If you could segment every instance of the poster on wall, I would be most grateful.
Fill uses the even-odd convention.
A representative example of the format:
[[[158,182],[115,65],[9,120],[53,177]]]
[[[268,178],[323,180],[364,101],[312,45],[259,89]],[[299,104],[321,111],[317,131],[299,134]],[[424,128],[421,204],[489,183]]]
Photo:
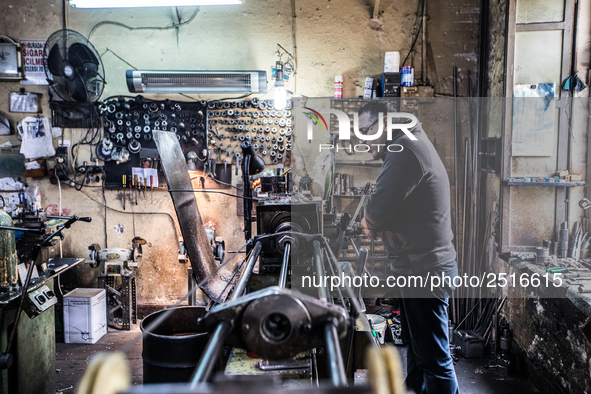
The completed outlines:
[[[43,51],[46,40],[42,39],[35,40],[20,40],[22,47],[24,70],[25,68],[25,75],[26,79],[21,81],[21,84],[32,85],[48,85],[48,83],[43,64]]]
[[[555,83],[548,83],[546,84],[514,84],[513,113],[512,146],[512,156],[551,156],[554,154],[555,128]]]

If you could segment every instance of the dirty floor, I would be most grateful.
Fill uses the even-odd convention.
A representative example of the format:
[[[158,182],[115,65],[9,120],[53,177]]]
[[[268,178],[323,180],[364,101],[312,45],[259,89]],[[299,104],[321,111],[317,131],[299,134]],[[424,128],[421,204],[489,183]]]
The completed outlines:
[[[120,350],[132,341],[136,342],[127,355],[132,375],[132,384],[142,384],[141,333],[137,324],[132,331],[120,331],[109,329],[109,333],[93,345],[56,343],[56,370],[57,392],[65,394],[75,394],[76,386],[86,367],[91,357],[98,352]],[[491,394],[495,393],[514,394],[533,394],[538,392],[533,385],[524,377],[504,376],[502,371],[484,368],[487,359],[464,359],[460,357],[455,367],[461,394]],[[403,364],[406,365],[406,347],[396,347],[400,352]]]

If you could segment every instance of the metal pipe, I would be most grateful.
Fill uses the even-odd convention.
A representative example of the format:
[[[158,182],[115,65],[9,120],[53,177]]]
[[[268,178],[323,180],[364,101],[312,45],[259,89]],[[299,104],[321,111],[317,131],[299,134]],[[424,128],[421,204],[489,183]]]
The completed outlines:
[[[364,248],[360,248],[358,254],[358,258],[356,270],[356,275],[361,276],[365,268],[367,261],[369,253],[368,249]]]
[[[457,111],[457,69],[454,65],[453,70],[453,94],[454,130],[454,143],[453,147],[454,157],[454,184],[455,192],[454,190],[455,197],[454,201],[455,211],[455,221],[454,226],[455,232],[454,241],[456,252],[458,252],[459,212],[459,203],[458,198],[459,194],[458,187],[458,154],[457,150],[458,138]]]
[[[356,255],[359,256],[359,250],[353,240],[351,239],[349,242],[351,245]]]
[[[252,193],[250,187],[250,179],[249,168],[251,159],[250,155],[246,155],[243,159],[242,166],[243,178],[243,194],[244,222],[245,230],[244,228],[245,238],[248,242],[252,235],[252,220],[251,216],[252,206]]]
[[[336,387],[343,387],[347,386],[347,382],[344,365],[342,357],[340,345],[335,324],[332,322],[325,323],[324,329],[328,367],[332,384]]]
[[[370,182],[368,182],[365,187],[363,194],[354,214],[351,219],[351,224],[355,223],[356,219],[364,205],[366,201],[369,196],[371,186]]]
[[[36,229],[26,228],[7,226],[0,226],[0,230],[18,231],[34,233],[39,234],[45,234],[45,229]]]
[[[191,306],[195,306],[196,304],[196,288],[195,290],[197,284],[194,278],[192,267],[188,267],[187,271],[188,283],[188,289],[190,294],[188,300],[188,305]]]
[[[206,382],[211,375],[215,366],[218,357],[223,347],[226,337],[231,330],[232,324],[228,321],[221,321],[218,325],[209,340],[196,369],[191,379],[191,383],[190,387],[193,388],[197,387],[201,383]]]
[[[328,302],[329,298],[328,289],[324,286],[322,286],[323,281],[323,277],[325,274],[325,270],[323,264],[320,243],[318,240],[313,241],[314,257],[313,256],[315,266],[316,276],[320,285],[319,287],[320,299],[325,302]]]
[[[232,301],[240,297],[244,291],[248,282],[250,276],[255,263],[258,258],[262,248],[262,244],[259,240],[255,245],[255,246],[250,256],[246,266],[229,300]]]
[[[421,58],[421,77],[423,85],[427,85],[426,70],[425,62],[426,60],[426,33],[427,23],[426,18],[427,4],[427,0],[423,0],[422,27],[422,46],[421,51],[422,49]]]
[[[345,241],[346,235],[346,230],[340,229],[338,233],[337,242],[335,248],[335,254],[338,256],[342,255],[341,254],[341,250],[343,249]],[[345,256],[346,258],[346,254],[345,252]]]
[[[468,178],[468,172],[469,146],[468,137],[463,138],[465,142],[464,175],[464,181],[463,185],[464,187],[463,200],[462,223],[462,245],[461,264],[462,269],[467,261],[465,255],[466,253],[466,216],[467,200]]]
[[[291,247],[291,242],[290,244],[289,242],[285,244],[285,248],[283,258],[279,282],[279,287],[284,288],[286,287],[287,277],[288,273],[288,269],[290,257]]]
[[[191,388],[195,388],[198,384],[206,382],[210,377],[226,338],[232,328],[232,324],[228,321],[221,321],[217,326],[214,332],[210,338],[204,350],[197,367],[191,379]],[[229,302],[235,300],[241,296],[246,286],[255,263],[262,249],[262,243],[258,241],[252,251],[248,260],[245,268],[234,291],[229,299]]]
[[[345,290],[350,300],[352,308],[352,314],[356,319],[362,311],[362,309],[352,290],[350,286],[345,283]],[[323,243],[329,257],[329,263],[333,265],[340,278],[342,274],[342,270],[338,264],[338,261],[333,252],[326,238],[322,238]]]
[[[226,269],[219,270],[219,265],[214,259],[211,246],[207,236],[201,215],[199,211],[194,193],[187,193],[180,190],[193,190],[191,179],[188,173],[184,155],[175,134],[161,130],[153,130],[153,137],[160,157],[160,161],[169,189],[189,258],[196,280],[200,283],[205,277],[210,278],[199,287],[213,300],[218,303],[226,300],[228,292],[231,288],[227,279],[231,277],[231,273]],[[217,272],[216,276],[211,276],[213,271]]]

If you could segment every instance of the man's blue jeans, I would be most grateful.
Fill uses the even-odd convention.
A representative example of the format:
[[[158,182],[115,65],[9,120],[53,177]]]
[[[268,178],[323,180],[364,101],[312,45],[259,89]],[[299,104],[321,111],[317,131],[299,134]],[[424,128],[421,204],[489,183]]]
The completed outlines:
[[[448,301],[452,290],[435,288],[433,292],[429,291],[417,293],[417,289],[407,288],[398,288],[401,314],[402,334],[407,346],[407,376],[405,381],[407,389],[419,394],[458,394],[459,390],[449,349],[448,310]]]

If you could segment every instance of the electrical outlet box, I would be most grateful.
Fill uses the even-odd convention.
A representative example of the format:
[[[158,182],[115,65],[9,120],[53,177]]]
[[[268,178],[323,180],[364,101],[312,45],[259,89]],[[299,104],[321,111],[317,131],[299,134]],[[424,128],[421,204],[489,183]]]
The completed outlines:
[[[25,302],[23,308],[24,310],[30,318],[34,318],[50,308],[59,302],[56,296],[53,292],[47,285],[44,285],[39,288],[30,292],[26,294]]]
[[[67,147],[59,147],[56,149],[55,164],[55,175],[59,177],[60,180],[67,180],[68,164],[68,152]]]

